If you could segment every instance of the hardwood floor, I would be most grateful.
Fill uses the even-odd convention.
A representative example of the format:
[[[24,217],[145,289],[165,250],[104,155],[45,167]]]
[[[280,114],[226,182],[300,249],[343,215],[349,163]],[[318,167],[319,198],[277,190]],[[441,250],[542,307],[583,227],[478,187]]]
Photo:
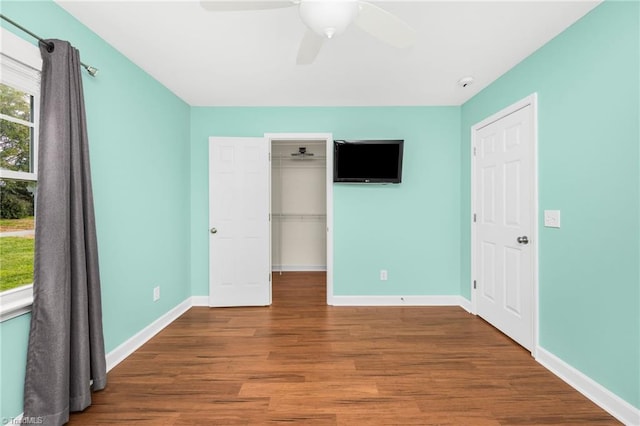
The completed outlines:
[[[274,274],[273,305],[267,308],[193,308],[110,372],[106,390],[94,394],[93,405],[84,412],[72,415],[69,425],[127,424],[168,425],[254,425],[281,423],[312,425],[412,425],[619,424],[616,420],[534,361],[530,354],[480,319],[457,307],[326,307],[324,273],[287,273],[282,275]]]

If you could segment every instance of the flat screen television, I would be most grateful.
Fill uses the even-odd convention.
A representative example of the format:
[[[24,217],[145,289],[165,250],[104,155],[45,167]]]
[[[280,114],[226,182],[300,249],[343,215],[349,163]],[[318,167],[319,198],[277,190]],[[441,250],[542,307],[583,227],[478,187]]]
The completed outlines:
[[[401,183],[404,140],[334,140],[334,182],[355,183]]]

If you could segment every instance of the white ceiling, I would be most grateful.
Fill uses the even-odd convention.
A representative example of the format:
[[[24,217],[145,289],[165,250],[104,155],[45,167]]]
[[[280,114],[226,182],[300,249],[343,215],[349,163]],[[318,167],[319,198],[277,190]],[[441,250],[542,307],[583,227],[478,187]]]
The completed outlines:
[[[257,11],[229,12],[213,12],[203,9],[198,1],[142,1],[56,0],[58,4],[189,104],[193,106],[337,106],[460,105],[580,18],[600,3],[592,0],[547,1],[374,1],[377,5],[401,17],[417,31],[418,39],[414,46],[406,50],[391,48],[352,25],[345,33],[327,42],[312,65],[295,65],[297,50],[306,28],[299,18],[297,7]],[[455,84],[463,76],[473,76],[475,82],[466,89]],[[98,56],[91,64],[109,74],[109,67],[101,67]]]

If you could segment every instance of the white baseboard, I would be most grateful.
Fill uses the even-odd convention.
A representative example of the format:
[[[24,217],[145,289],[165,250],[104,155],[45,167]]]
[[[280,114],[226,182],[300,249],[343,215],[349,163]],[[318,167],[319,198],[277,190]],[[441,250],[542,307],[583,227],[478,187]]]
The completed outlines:
[[[111,351],[106,356],[106,363],[107,371],[109,371],[138,349],[159,332],[170,324],[188,310],[192,305],[191,298],[188,298],[146,327],[129,339]]]
[[[466,309],[463,305],[466,300],[460,296],[445,295],[425,296],[406,296],[396,295],[374,296],[338,296],[334,295],[332,298],[332,305],[337,306],[460,306]]]
[[[536,356],[536,360],[546,368],[620,421],[626,425],[631,426],[640,426],[640,409],[636,408],[584,374],[543,348],[537,347]]]
[[[196,306],[200,307],[204,306],[208,307],[209,305],[209,296],[192,296],[191,299],[191,306],[197,307]]]
[[[471,301],[470,301],[465,298],[461,296],[459,296],[460,300],[460,307],[462,308],[469,313],[472,313],[472,306]]]

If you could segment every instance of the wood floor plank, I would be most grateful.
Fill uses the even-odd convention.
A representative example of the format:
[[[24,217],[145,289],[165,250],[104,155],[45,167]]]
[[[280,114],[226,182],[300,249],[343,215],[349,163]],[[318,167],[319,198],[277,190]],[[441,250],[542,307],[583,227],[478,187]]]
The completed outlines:
[[[259,308],[192,308],[110,372],[106,390],[94,394],[93,405],[83,412],[71,415],[70,425],[124,424],[129,425],[251,425],[274,424],[330,425],[470,425],[486,426],[507,425],[579,424],[614,425],[617,421],[537,363],[528,352],[482,320],[457,307],[326,307],[325,278],[324,273],[274,273],[272,306]]]

